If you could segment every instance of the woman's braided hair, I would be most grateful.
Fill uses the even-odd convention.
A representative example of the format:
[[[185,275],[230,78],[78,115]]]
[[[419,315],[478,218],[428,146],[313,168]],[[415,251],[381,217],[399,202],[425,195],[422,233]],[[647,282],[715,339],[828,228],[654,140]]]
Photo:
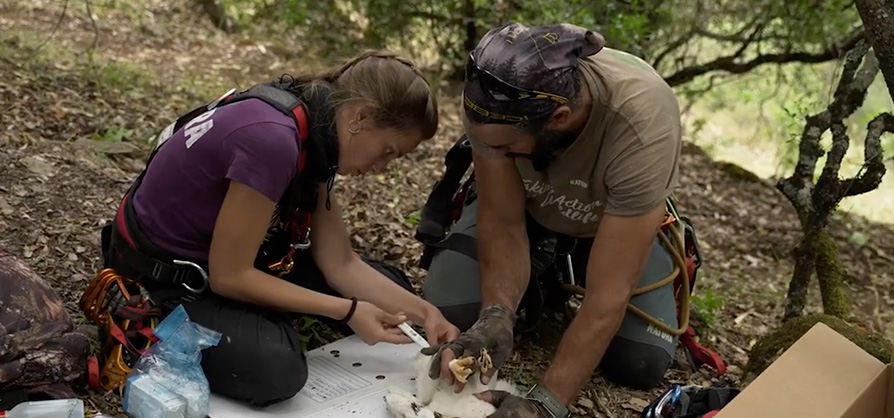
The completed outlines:
[[[316,194],[299,196],[299,191],[308,188],[317,189],[317,184],[327,182],[327,191],[331,189],[335,174],[338,151],[335,123],[335,112],[340,106],[352,102],[361,102],[372,109],[371,119],[377,126],[405,130],[416,130],[425,139],[433,137],[439,125],[437,101],[429,83],[414,63],[388,50],[367,50],[337,66],[319,74],[303,74],[295,77],[284,76],[275,84],[294,93],[306,103],[309,115],[309,152],[306,171],[309,175],[293,179],[292,184],[279,203],[277,214],[281,223],[293,217],[299,205],[306,211],[312,211],[316,206]]]

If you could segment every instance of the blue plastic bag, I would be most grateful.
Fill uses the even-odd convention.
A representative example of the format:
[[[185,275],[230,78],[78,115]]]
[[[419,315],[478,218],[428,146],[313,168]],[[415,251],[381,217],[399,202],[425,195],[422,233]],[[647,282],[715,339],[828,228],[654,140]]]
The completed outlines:
[[[129,376],[125,388],[123,406],[126,413],[135,418],[205,418],[210,408],[210,388],[201,366],[201,350],[219,344],[221,334],[190,321],[182,305],[173,310],[153,331],[160,341],[154,344],[138,359]]]

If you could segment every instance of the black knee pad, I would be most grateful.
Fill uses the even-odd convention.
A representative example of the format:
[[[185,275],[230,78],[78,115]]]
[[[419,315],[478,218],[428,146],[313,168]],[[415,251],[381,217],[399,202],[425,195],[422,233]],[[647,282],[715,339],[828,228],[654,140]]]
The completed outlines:
[[[661,381],[673,360],[663,348],[656,346],[632,341],[622,337],[615,337],[608,347],[599,367],[602,374],[609,380],[620,385],[639,390],[648,390],[658,385]]]
[[[308,377],[306,358],[302,352],[280,344],[261,345],[255,344],[240,344],[240,347],[228,346],[208,348],[203,355],[203,366],[212,391],[223,396],[259,407],[269,406],[291,398],[297,394],[305,384]]]
[[[293,397],[305,384],[308,378],[306,359],[295,331],[287,315],[216,297],[211,297],[184,305],[192,321],[221,333],[221,339],[218,345],[202,350],[202,366],[209,383],[211,392],[255,406],[267,406]]]

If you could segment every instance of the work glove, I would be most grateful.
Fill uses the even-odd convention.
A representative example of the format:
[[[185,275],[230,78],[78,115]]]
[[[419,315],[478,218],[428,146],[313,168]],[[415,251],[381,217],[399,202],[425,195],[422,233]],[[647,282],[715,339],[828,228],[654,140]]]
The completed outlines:
[[[455,340],[421,350],[424,355],[434,355],[430,365],[429,376],[433,379],[437,379],[443,375],[451,385],[455,383],[455,391],[460,393],[465,383],[456,380],[450,371],[449,364],[452,359],[470,356],[476,359],[476,364],[486,348],[489,364],[477,364],[477,369],[473,367],[472,372],[480,371],[480,380],[482,384],[488,384],[496,371],[507,360],[513,349],[513,332],[516,316],[509,308],[499,305],[491,305],[484,309],[475,323]]]
[[[487,417],[490,418],[552,418],[547,410],[538,403],[521,397],[516,396],[504,391],[498,390],[490,390],[474,395],[481,400],[490,403],[497,408],[495,412]]]

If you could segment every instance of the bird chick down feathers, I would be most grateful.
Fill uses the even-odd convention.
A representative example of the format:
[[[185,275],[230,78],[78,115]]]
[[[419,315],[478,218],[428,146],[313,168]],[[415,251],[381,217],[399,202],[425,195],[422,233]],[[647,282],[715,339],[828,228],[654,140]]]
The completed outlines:
[[[477,398],[473,395],[489,390],[503,390],[518,396],[521,392],[510,382],[499,379],[496,372],[487,386],[481,383],[478,374],[481,370],[487,371],[493,366],[485,349],[479,359],[469,356],[453,360],[449,366],[455,377],[466,384],[460,393],[455,393],[453,386],[443,379],[431,379],[428,375],[429,366],[433,357],[420,354],[414,359],[414,367],[416,371],[416,389],[415,394],[398,387],[390,387],[385,397],[388,411],[396,418],[485,418],[496,410],[494,406]]]

